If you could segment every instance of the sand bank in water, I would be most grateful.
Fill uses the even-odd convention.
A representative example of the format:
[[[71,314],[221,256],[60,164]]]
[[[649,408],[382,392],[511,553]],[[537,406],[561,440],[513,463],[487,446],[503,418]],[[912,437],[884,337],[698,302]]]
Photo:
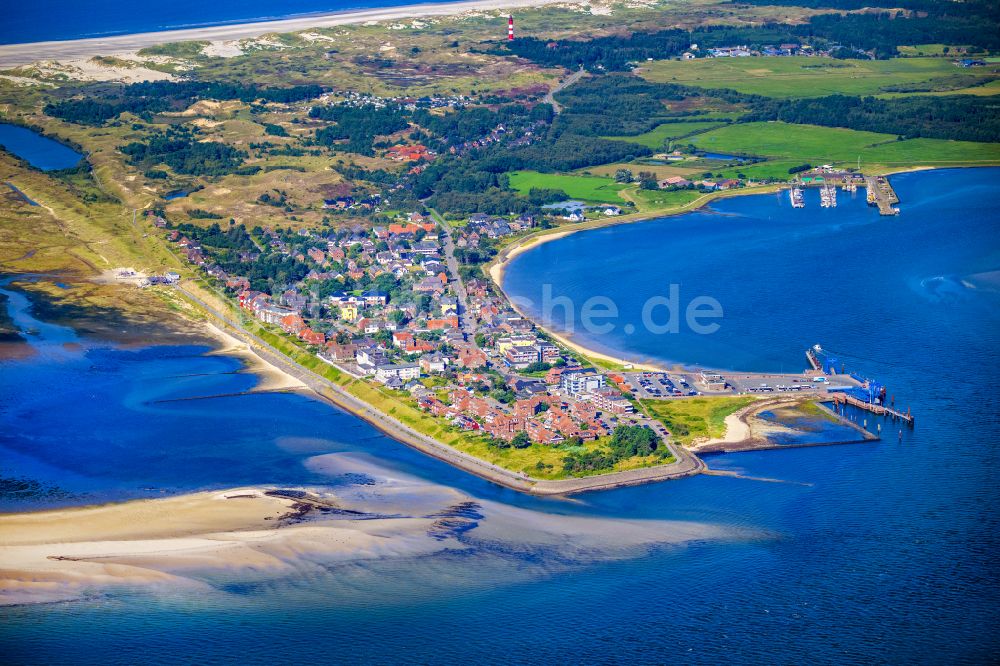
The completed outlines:
[[[244,488],[98,506],[0,515],[0,604],[33,603],[70,599],[115,586],[211,591],[211,572],[225,572],[227,578],[292,577],[353,563],[433,556],[464,551],[496,559],[498,553],[559,554],[557,559],[587,562],[634,556],[653,546],[732,536],[711,525],[671,521],[615,520],[571,513],[572,504],[552,501],[553,512],[536,511],[477,499],[457,490],[384,468],[372,459],[358,454],[326,454],[307,460],[309,470],[329,476],[334,487],[304,489],[304,496],[272,496],[266,488]],[[481,566],[473,557],[470,566]]]

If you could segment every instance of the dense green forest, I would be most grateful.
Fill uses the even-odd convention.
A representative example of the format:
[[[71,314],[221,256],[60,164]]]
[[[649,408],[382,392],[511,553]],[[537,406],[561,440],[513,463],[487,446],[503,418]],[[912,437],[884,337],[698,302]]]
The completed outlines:
[[[160,164],[166,164],[176,173],[180,174],[217,176],[232,173],[241,166],[243,160],[247,154],[222,143],[198,141],[183,133],[176,133],[171,135],[160,135],[152,137],[146,142],[133,142],[120,147],[120,151],[128,156],[131,164],[147,168]]]
[[[308,115],[312,118],[332,122],[336,124],[318,130],[315,137],[316,144],[329,146],[346,139],[346,144],[338,147],[345,151],[368,155],[373,154],[373,143],[377,135],[388,135],[408,128],[410,113],[399,107],[378,107],[371,105],[356,107],[340,105],[314,106]]]
[[[44,107],[44,113],[50,116],[78,124],[98,126],[119,115],[126,112],[141,116],[150,113],[165,111],[171,108],[171,102],[165,99],[153,98],[118,99],[101,99],[86,98],[61,101],[48,104]]]
[[[202,245],[211,248],[216,251],[229,251],[236,253],[243,251],[255,251],[256,246],[246,229],[244,225],[232,225],[225,232],[217,222],[207,227],[201,227],[187,222],[171,226],[189,238],[198,242]]]
[[[687,31],[673,29],[649,33],[635,33],[628,37],[616,36],[602,37],[589,40],[552,40],[522,37],[496,50],[498,54],[513,54],[548,67],[559,66],[569,69],[575,69],[582,66],[589,70],[625,71],[631,68],[631,63],[651,58],[662,58],[680,54],[690,46],[691,39]]]
[[[577,136],[602,135],[637,135],[666,122],[697,118],[696,111],[671,112],[665,105],[672,101],[699,99],[709,105],[725,104],[738,107],[746,112],[737,122],[780,120],[789,123],[813,124],[892,134],[903,136],[991,142],[1000,141],[1000,98],[973,96],[913,96],[893,98],[881,98],[838,95],[807,99],[777,99],[725,90],[699,89],[679,85],[653,83],[628,74],[610,74],[585,79],[561,93],[558,98],[565,108],[554,124],[554,130]],[[518,165],[513,168],[530,168]],[[542,161],[552,164],[552,159]]]
[[[515,132],[534,122],[550,123],[554,114],[552,108],[549,104],[539,104],[532,107],[520,104],[508,104],[495,109],[484,107],[468,107],[445,114],[433,114],[425,110],[419,110],[413,113],[413,121],[437,137],[427,138],[428,145],[439,150],[452,145],[457,145],[483,137],[498,127],[502,127],[508,132]]]
[[[865,98],[837,95],[807,99],[767,99],[756,102],[744,120],[751,121],[778,120],[790,123],[803,123],[895,134],[908,138],[920,137],[987,142],[1000,142],[1000,96],[988,97],[964,96],[916,96],[885,99],[870,97]]]
[[[749,104],[764,98],[728,90],[708,90],[673,84],[654,83],[632,75],[609,74],[585,79],[558,94],[558,100],[565,108],[555,124],[560,131],[583,135],[637,135],[648,131],[665,122],[697,119],[705,110],[669,110],[667,104],[696,98],[707,106],[718,106],[726,104]]]

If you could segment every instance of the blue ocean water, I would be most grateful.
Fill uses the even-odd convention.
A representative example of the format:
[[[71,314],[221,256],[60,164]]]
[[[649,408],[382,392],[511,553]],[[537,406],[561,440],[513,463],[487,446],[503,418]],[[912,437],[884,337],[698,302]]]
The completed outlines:
[[[0,44],[23,43],[101,37],[115,35],[282,19],[303,15],[334,12],[363,8],[388,7],[413,4],[410,0],[290,0],[280,3],[263,0],[223,0],[207,4],[190,0],[146,4],[137,12],[135,5],[121,0],[99,0],[83,3],[60,0],[44,0],[32,3],[12,3],[5,8],[4,21],[0,23]]]
[[[572,502],[532,498],[506,491],[407,449],[333,408],[299,395],[260,394],[165,402],[156,400],[235,393],[253,385],[233,361],[186,346],[123,351],[48,330],[37,357],[0,365],[0,460],[6,476],[28,476],[64,489],[70,498],[42,495],[16,510],[98,496],[135,496],[240,483],[323,483],[300,464],[306,456],[342,449],[368,454],[401,471],[489,500],[555,515],[689,520],[752,531],[753,538],[663,548],[614,562],[513,552],[448,553],[408,560],[369,561],[251,585],[211,581],[217,594],[114,592],[65,603],[0,609],[0,652],[12,663],[260,663],[291,658],[329,663],[981,663],[993,661],[1000,645],[998,595],[997,398],[992,386],[998,359],[998,297],[989,285],[1000,260],[994,183],[1000,169],[906,174],[894,178],[904,211],[895,219],[878,218],[861,203],[824,211],[811,196],[803,212],[772,196],[727,199],[707,213],[578,234],[527,252],[509,269],[507,289],[534,298],[542,275],[559,295],[606,294],[626,304],[672,280],[720,299],[726,315],[716,336],[632,337],[607,337],[606,348],[679,361],[756,369],[802,368],[804,346],[820,341],[859,369],[882,379],[918,415],[915,429],[877,443],[712,456],[711,466],[787,483],[709,476],[585,495]]]
[[[32,166],[45,171],[69,168],[78,164],[82,158],[81,154],[59,142],[44,136],[31,129],[7,123],[0,123],[0,147],[28,162]]]

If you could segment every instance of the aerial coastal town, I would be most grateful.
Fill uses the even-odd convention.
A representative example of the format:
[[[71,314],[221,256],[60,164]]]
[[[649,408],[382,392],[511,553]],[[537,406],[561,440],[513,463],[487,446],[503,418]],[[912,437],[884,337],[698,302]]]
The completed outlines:
[[[598,371],[555,343],[509,306],[506,298],[484,279],[462,280],[455,252],[479,249],[488,242],[533,229],[536,220],[528,215],[509,220],[473,214],[464,226],[451,231],[415,212],[401,222],[369,228],[356,227],[323,236],[306,231],[290,234],[258,229],[259,237],[239,229],[225,235],[249,240],[254,249],[238,251],[239,260],[248,263],[260,260],[262,253],[277,253],[297,265],[304,276],[275,298],[253,289],[249,277],[222,269],[198,239],[204,229],[174,230],[161,216],[155,223],[188,261],[201,267],[248,314],[303,342],[326,362],[355,377],[363,377],[394,390],[407,393],[422,408],[464,430],[485,432],[500,448],[530,442],[554,444],[570,439],[590,441],[609,436],[617,424],[641,421],[625,394],[630,388],[622,376]],[[346,283],[357,286],[348,293],[339,288]],[[169,283],[176,274],[161,278]]]
[[[1000,313],[1000,7],[996,0],[430,0],[309,0],[134,4],[13,1],[0,22],[0,633],[2,663],[479,664],[742,664],[995,663],[1000,653],[996,471]]]
[[[582,23],[614,24],[597,13],[582,17],[565,8],[451,17],[421,22],[319,28],[281,39],[266,36],[229,43],[155,44],[136,61],[98,59],[89,65],[135,70],[133,78],[61,87],[64,72],[28,63],[8,76],[44,83],[32,97],[9,93],[11,116],[21,130],[65,137],[68,163],[52,170],[67,209],[81,201],[128,246],[113,253],[104,247],[93,263],[149,287],[161,298],[273,350],[296,371],[314,374],[361,404],[382,427],[401,428],[532,481],[576,479],[692,462],[687,452],[701,446],[760,447],[763,440],[740,428],[768,398],[825,402],[828,417],[842,420],[844,404],[912,423],[912,416],[859,368],[804,365],[805,372],[762,374],[648,364],[604,356],[523,313],[502,291],[506,260],[531,244],[582,230],[687,213],[728,197],[763,192],[800,217],[840,214],[837,198],[866,189],[866,203],[888,218],[906,208],[886,175],[924,166],[993,164],[991,108],[980,103],[998,77],[983,45],[908,46],[905,32],[887,52],[878,13],[806,14],[785,24],[759,8],[761,21],[648,28],[646,9],[615,7],[636,15],[637,29],[625,35],[605,24],[593,39],[577,39]],[[52,199],[47,183],[10,178],[11,195],[27,206]],[[937,113],[945,98],[954,113]],[[563,29],[543,28],[555,16]],[[852,94],[827,94],[839,84]]]
[[[835,366],[819,364],[813,351],[808,352],[809,372],[766,376],[686,369],[669,372],[623,364],[613,369],[602,367],[554,339],[513,308],[495,284],[466,263],[471,255],[474,268],[495,256],[500,243],[516,240],[553,221],[529,215],[505,217],[474,214],[455,225],[435,214],[410,213],[389,224],[315,232],[256,228],[182,225],[180,229],[152,211],[154,225],[185,260],[199,269],[241,312],[300,345],[323,362],[349,376],[379,386],[453,428],[479,438],[494,450],[558,445],[567,452],[586,443],[604,444],[630,436],[645,442],[631,464],[639,467],[674,462],[678,445],[665,423],[643,407],[642,401],[705,396],[840,395],[864,409],[868,381],[858,376],[839,376]],[[557,477],[606,473],[621,467],[622,459],[569,454],[564,457],[561,471],[542,461],[518,472]],[[290,280],[276,295],[254,288],[275,283],[254,272],[253,265],[282,265]],[[142,284],[176,284],[179,273],[143,279]],[[324,203],[334,209],[358,205],[348,196]]]

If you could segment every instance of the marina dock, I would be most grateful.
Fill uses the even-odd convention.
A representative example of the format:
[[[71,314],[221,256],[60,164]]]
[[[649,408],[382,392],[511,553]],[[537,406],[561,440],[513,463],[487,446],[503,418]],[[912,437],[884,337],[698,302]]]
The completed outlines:
[[[886,216],[899,215],[899,209],[895,206],[899,203],[899,199],[887,178],[880,176],[865,176],[865,182],[867,190],[867,201],[869,206],[877,206],[880,215]]]

